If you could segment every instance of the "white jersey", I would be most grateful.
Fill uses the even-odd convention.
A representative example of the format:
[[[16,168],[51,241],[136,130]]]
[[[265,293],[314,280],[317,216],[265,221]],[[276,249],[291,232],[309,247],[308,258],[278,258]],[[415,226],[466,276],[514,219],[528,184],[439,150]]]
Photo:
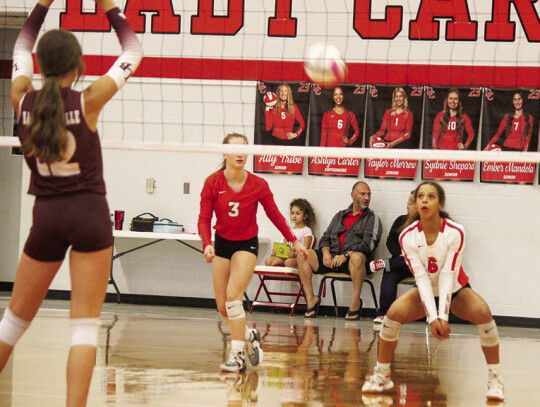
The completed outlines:
[[[310,227],[305,226],[305,227],[297,229],[292,227],[292,231],[299,241],[300,243],[304,244],[304,241],[306,237],[312,237],[313,239],[313,233]]]
[[[419,221],[412,223],[400,234],[400,244],[407,263],[415,278],[420,295],[425,308],[429,323],[439,318],[447,321],[449,312],[452,294],[456,292],[468,283],[468,278],[461,267],[462,255],[465,245],[465,232],[463,226],[453,221],[443,218],[441,228],[435,241],[431,246],[427,245],[426,238]],[[434,297],[439,297],[439,314],[438,317]]]

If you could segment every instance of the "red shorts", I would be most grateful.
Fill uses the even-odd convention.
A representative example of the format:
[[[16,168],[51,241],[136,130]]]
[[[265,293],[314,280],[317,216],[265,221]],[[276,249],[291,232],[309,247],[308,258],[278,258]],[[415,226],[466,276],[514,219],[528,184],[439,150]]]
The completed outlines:
[[[91,252],[101,250],[112,246],[113,242],[111,220],[108,205],[104,195],[90,192],[79,192],[70,194],[48,197],[37,197],[33,209],[33,223],[23,252],[35,260],[51,262],[63,260],[68,249],[71,245],[73,250],[83,252]]]

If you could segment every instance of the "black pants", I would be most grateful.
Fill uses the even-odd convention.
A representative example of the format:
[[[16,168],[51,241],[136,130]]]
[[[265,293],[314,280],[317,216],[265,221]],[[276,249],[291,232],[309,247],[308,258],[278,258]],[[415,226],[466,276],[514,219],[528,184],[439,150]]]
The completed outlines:
[[[403,256],[397,256],[389,259],[390,271],[384,271],[381,283],[379,301],[379,308],[377,316],[384,316],[387,312],[391,305],[395,300],[397,296],[397,287],[400,282],[406,278],[413,276]]]

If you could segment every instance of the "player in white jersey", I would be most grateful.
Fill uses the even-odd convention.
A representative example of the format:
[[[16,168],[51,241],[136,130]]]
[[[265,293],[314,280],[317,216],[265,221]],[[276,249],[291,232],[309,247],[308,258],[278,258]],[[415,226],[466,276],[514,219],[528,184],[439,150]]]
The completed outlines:
[[[427,316],[433,335],[440,340],[449,339],[450,329],[448,319],[450,311],[458,317],[476,325],[479,332],[481,345],[488,367],[488,390],[486,396],[488,400],[505,400],[504,385],[499,370],[499,340],[496,326],[489,307],[482,297],[471,288],[461,266],[462,255],[465,245],[465,232],[463,226],[449,219],[448,214],[443,210],[445,199],[444,189],[436,182],[427,181],[420,184],[414,192],[415,200],[418,213],[415,218],[409,219],[400,237],[400,243],[406,260],[416,279],[416,286],[400,297],[392,304],[385,317],[380,331],[377,364],[372,375],[365,382],[362,389],[363,393],[381,393],[394,387],[390,377],[390,366],[397,343],[401,325]],[[436,306],[436,297],[438,297],[438,312]]]

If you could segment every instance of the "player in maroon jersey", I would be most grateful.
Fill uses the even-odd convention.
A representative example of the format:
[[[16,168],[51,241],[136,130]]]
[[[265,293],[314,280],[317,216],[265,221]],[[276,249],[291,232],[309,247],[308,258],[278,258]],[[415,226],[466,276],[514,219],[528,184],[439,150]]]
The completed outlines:
[[[121,87],[137,67],[142,57],[141,45],[122,13],[112,0],[95,0],[105,12],[119,39],[123,52],[107,73],[96,80],[82,92],[72,91],[71,86],[84,72],[81,47],[73,34],[65,30],[50,30],[41,37],[36,51],[39,68],[43,76],[43,87],[36,91],[32,84],[33,69],[32,50],[44,20],[53,0],[39,0],[24,25],[14,46],[11,101],[19,122],[18,131],[25,159],[31,171],[29,193],[36,196],[33,211],[33,223],[21,257],[14,284],[12,297],[0,323],[0,371],[4,367],[15,345],[32,321],[42,302],[54,277],[59,269],[70,246],[71,298],[70,320],[71,330],[71,344],[67,365],[67,406],[85,406],[94,366],[99,328],[99,318],[109,279],[112,250],[112,233],[103,177],[101,149],[97,129],[97,121],[100,111]]]
[[[504,116],[500,124],[497,132],[489,142],[484,150],[487,151],[492,144],[499,144],[504,151],[527,151],[531,140],[533,124],[534,120],[532,116],[526,112],[524,108],[523,97],[520,92],[513,93],[513,110]]]
[[[381,128],[374,134],[370,138],[370,146],[372,146],[376,137],[382,137],[386,144],[386,148],[392,148],[410,139],[413,122],[413,114],[408,108],[408,99],[405,90],[399,86],[392,92],[392,107],[386,110],[381,124]]]
[[[333,92],[334,105],[333,109],[324,113],[323,115],[321,131],[321,141],[320,146],[327,147],[343,147],[352,145],[357,140],[359,133],[359,127],[355,115],[343,106],[344,96],[342,87],[336,87]]]
[[[221,370],[231,372],[245,371],[246,367],[244,347],[252,365],[258,365],[262,359],[262,352],[260,348],[260,333],[255,329],[247,329],[242,300],[246,288],[252,276],[256,264],[258,252],[258,228],[256,220],[257,208],[260,201],[269,218],[288,241],[292,242],[297,253],[307,258],[307,252],[304,246],[299,242],[276,205],[266,180],[245,170],[247,156],[243,154],[225,154],[222,167],[207,178],[201,193],[200,212],[198,222],[198,231],[202,241],[205,261],[213,263],[213,282],[216,302],[218,310],[230,327],[231,339],[231,352],[227,361],[220,365]],[[223,144],[247,144],[247,137],[233,132],[225,137]],[[213,212],[216,216],[214,246],[211,241],[211,225]]]
[[[276,138],[272,141],[276,144],[289,145],[288,141],[294,140],[300,137],[305,127],[305,122],[298,107],[294,102],[291,88],[288,84],[283,83],[278,86],[277,95],[278,101],[273,107],[267,106],[265,112],[266,131],[272,131],[272,136]],[[294,132],[293,130],[295,122],[298,122],[299,126]]]
[[[474,138],[474,130],[470,119],[467,114],[462,112],[462,106],[458,88],[450,88],[444,103],[443,111],[439,112],[435,118],[432,136],[432,149],[457,150],[467,150]],[[464,142],[464,136],[467,132],[467,138]]]

